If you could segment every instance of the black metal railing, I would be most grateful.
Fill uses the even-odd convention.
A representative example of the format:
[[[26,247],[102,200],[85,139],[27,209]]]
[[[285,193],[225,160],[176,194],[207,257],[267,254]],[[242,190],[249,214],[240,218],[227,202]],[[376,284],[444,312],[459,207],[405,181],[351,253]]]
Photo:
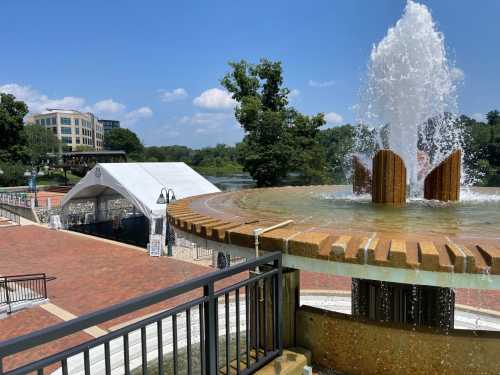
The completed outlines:
[[[0,375],[19,375],[34,372],[40,374],[59,368],[62,375],[118,372],[125,374],[176,374],[180,373],[209,375],[216,374],[247,374],[252,373],[282,353],[281,328],[282,275],[281,262],[281,253],[271,253],[261,257],[172,286],[74,319],[27,335],[0,342]],[[112,331],[105,335],[20,367],[3,372],[1,366],[8,367],[9,357],[29,349],[54,341],[85,329],[144,308],[189,293],[185,303]],[[235,275],[244,275],[237,283],[232,277],[233,284],[219,288],[220,283]],[[200,291],[197,298],[191,292]]]
[[[12,306],[17,303],[47,299],[47,281],[50,281],[56,278],[48,277],[43,273],[38,274],[13,275],[7,276],[0,276],[0,306],[7,306],[7,312],[12,313]]]

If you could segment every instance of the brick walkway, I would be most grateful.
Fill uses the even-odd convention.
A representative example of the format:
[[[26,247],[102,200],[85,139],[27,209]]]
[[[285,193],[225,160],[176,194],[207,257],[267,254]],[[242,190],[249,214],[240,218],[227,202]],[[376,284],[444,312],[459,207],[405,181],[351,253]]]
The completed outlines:
[[[151,258],[143,251],[72,233],[50,230],[39,226],[6,227],[0,229],[0,275],[35,273],[43,272],[58,279],[48,283],[48,293],[50,302],[75,315],[79,316],[149,292],[164,288],[213,270],[212,268],[202,266],[165,257],[159,258]],[[62,321],[41,308],[37,307],[16,313],[6,319],[0,319],[0,340],[14,337],[40,329]],[[6,369],[28,362],[91,338],[86,333],[80,333],[28,352],[7,360]],[[342,290],[350,290],[351,278],[307,272],[301,272],[301,289]],[[500,311],[500,292],[458,290],[456,302]],[[98,327],[105,329],[155,311],[176,305],[195,295],[201,295],[201,290],[168,301],[106,323]],[[235,283],[242,276],[235,276],[223,284]]]
[[[43,272],[58,279],[48,283],[48,295],[51,302],[77,316],[97,310],[137,296],[163,288],[211,271],[212,269],[164,257],[160,258],[152,258],[142,251],[62,231],[55,231],[36,226],[24,226],[21,227],[2,228],[0,234],[0,275],[34,273]],[[17,312],[10,317],[0,320],[0,339],[7,339],[57,323],[59,320],[40,308]],[[106,329],[112,326],[158,310],[176,305],[195,295],[201,294],[201,292],[183,295],[168,301],[106,323],[99,327]],[[18,365],[26,360],[36,360],[42,349],[25,353],[7,362],[7,368]],[[73,345],[90,337],[82,333],[63,342]],[[231,283],[240,278],[236,277],[226,283]],[[54,350],[61,348],[58,344]]]

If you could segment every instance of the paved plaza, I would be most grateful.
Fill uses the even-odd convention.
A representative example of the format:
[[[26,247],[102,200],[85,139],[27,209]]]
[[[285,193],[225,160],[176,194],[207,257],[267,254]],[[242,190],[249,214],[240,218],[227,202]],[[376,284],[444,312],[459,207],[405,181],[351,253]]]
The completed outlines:
[[[0,340],[11,338],[37,330],[159,289],[167,287],[214,270],[213,268],[185,261],[164,257],[159,258],[149,257],[143,249],[110,241],[70,232],[51,230],[38,225],[23,225],[0,228],[0,275],[43,273],[56,278],[48,283],[48,296],[49,302],[5,316],[0,321]],[[122,324],[138,318],[176,305],[202,291],[196,291],[147,308],[66,338],[23,353],[7,360],[6,365],[7,369],[39,358],[105,333]],[[349,278],[309,272],[301,272],[301,293],[326,293],[333,290],[349,293],[352,282]],[[457,295],[457,303],[500,311],[500,293],[489,291],[476,292],[458,290]],[[232,284],[246,275],[238,275],[224,281]]]

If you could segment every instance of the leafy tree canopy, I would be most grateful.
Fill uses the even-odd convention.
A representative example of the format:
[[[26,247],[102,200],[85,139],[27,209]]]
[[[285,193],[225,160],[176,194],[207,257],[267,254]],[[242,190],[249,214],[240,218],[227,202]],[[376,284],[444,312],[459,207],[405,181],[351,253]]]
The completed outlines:
[[[238,103],[235,113],[236,118],[244,129],[245,136],[240,147],[239,158],[240,162],[256,181],[258,186],[273,186],[279,184],[291,172],[297,172],[302,176],[304,183],[321,182],[325,176],[325,158],[324,151],[319,145],[318,138],[319,128],[325,124],[323,113],[312,117],[301,114],[293,108],[289,106],[288,97],[290,90],[283,86],[283,75],[281,63],[262,59],[259,64],[253,65],[243,60],[229,63],[231,71],[224,76],[221,83]]]
[[[20,148],[22,145],[21,133],[23,128],[23,120],[28,112],[28,107],[24,102],[16,100],[14,96],[10,94],[0,93],[0,159],[7,160],[16,160],[19,158]]]
[[[46,160],[47,153],[57,153],[61,145],[57,138],[50,129],[48,129],[41,125],[29,124],[31,125],[25,125],[21,132],[21,140],[24,145],[22,148],[22,158],[25,163],[38,165],[42,163],[43,160]]]
[[[124,128],[115,128],[105,134],[104,144],[106,149],[111,150],[122,150],[129,154],[138,154],[142,153],[144,149],[143,145],[137,136],[134,132],[128,129]]]

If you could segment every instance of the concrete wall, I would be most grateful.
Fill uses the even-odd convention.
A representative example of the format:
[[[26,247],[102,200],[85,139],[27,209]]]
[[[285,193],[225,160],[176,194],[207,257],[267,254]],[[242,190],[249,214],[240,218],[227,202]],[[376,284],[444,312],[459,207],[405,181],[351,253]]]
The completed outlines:
[[[28,208],[13,206],[6,204],[0,203],[0,207],[11,212],[31,221],[38,223],[40,223],[39,219],[36,213],[32,208]]]
[[[391,375],[396,374],[416,374],[420,375],[435,374],[500,374],[500,332],[491,332],[451,330],[446,334],[435,329],[417,329],[391,324],[372,322],[351,317],[351,316],[306,306],[302,306],[297,313],[297,344],[312,351],[312,363],[353,375],[362,374],[364,375],[377,374]]]

